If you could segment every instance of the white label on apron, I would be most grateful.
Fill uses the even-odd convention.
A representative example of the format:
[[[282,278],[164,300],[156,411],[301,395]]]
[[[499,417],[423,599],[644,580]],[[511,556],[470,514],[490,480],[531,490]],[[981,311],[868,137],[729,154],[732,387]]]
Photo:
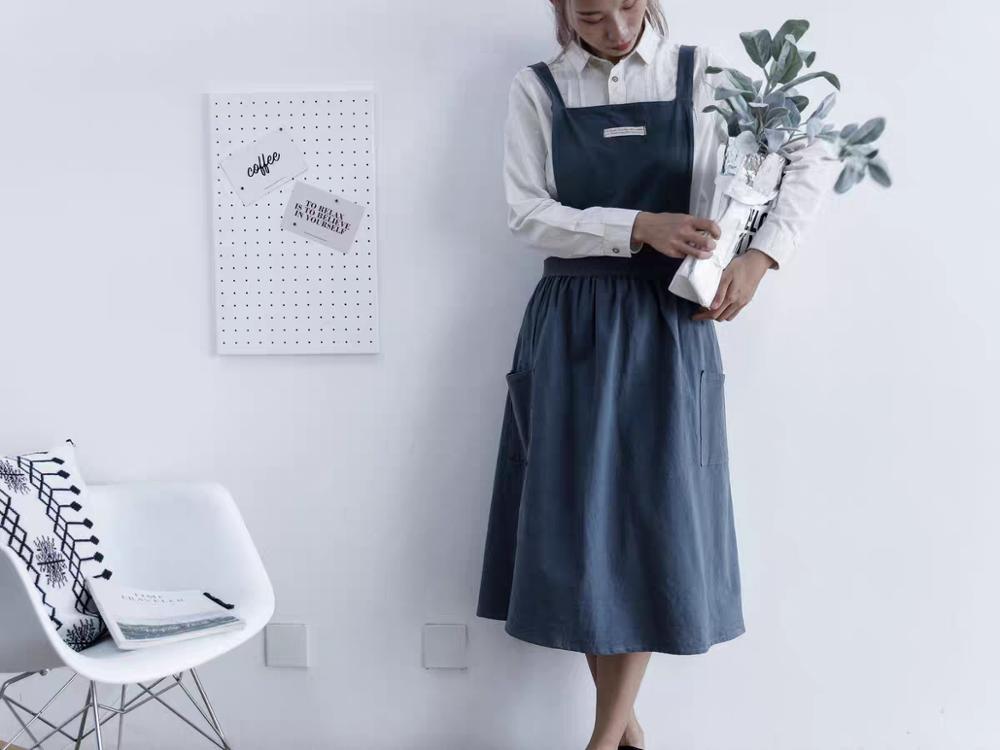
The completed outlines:
[[[603,134],[605,138],[629,135],[646,135],[646,126],[626,126],[607,128],[604,129]]]

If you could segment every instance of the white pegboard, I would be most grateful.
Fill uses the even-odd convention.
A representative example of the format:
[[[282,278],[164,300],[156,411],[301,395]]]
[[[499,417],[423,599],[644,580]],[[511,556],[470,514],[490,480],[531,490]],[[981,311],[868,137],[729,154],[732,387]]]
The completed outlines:
[[[208,94],[213,251],[217,351],[221,354],[368,353],[379,351],[375,184],[374,90],[368,87],[329,91],[216,93]],[[350,251],[346,254],[282,230],[281,220],[294,180],[244,207],[219,165],[223,159],[268,133],[280,129],[300,148],[310,168],[298,179],[362,205],[366,209]]]

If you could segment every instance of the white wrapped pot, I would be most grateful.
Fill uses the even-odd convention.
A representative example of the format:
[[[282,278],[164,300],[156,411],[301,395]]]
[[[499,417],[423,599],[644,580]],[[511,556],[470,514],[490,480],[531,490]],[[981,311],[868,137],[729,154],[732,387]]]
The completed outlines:
[[[703,259],[690,255],[685,257],[670,283],[668,289],[679,296],[708,307],[717,292],[722,273],[731,260],[750,246],[754,235],[766,216],[767,208],[776,195],[787,159],[776,153],[743,153],[734,147],[735,138],[730,138],[727,144],[721,172],[716,176],[712,215],[721,232],[711,257]]]

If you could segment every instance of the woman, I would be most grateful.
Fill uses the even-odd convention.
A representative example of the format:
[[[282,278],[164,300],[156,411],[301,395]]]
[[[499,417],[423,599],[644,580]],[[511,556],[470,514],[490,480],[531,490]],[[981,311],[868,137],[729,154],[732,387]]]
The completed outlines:
[[[505,133],[504,174],[511,230],[546,253],[542,276],[529,299],[515,347],[503,418],[477,611],[478,616],[504,620],[507,633],[535,644],[585,653],[597,688],[596,719],[587,750],[645,746],[633,706],[651,652],[694,655],[744,632],[737,550],[730,492],[722,364],[713,321],[733,320],[753,296],[764,273],[790,257],[828,182],[815,168],[822,153],[810,146],[787,166],[778,197],[749,249],[729,263],[712,306],[704,309],[666,290],[684,256],[709,257],[720,229],[708,218],[719,146],[728,136],[720,117],[700,110],[714,99],[705,66],[729,64],[710,50],[668,42],[659,0],[552,0],[562,52],[519,71],[512,82]]]

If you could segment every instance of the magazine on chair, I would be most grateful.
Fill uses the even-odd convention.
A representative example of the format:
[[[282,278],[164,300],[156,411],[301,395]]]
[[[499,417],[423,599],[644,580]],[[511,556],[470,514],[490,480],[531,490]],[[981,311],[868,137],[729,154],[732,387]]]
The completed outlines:
[[[131,650],[203,636],[241,628],[245,625],[236,606],[223,601],[211,593],[194,590],[148,590],[119,585],[105,579],[87,579],[87,585],[115,643],[120,649]]]

